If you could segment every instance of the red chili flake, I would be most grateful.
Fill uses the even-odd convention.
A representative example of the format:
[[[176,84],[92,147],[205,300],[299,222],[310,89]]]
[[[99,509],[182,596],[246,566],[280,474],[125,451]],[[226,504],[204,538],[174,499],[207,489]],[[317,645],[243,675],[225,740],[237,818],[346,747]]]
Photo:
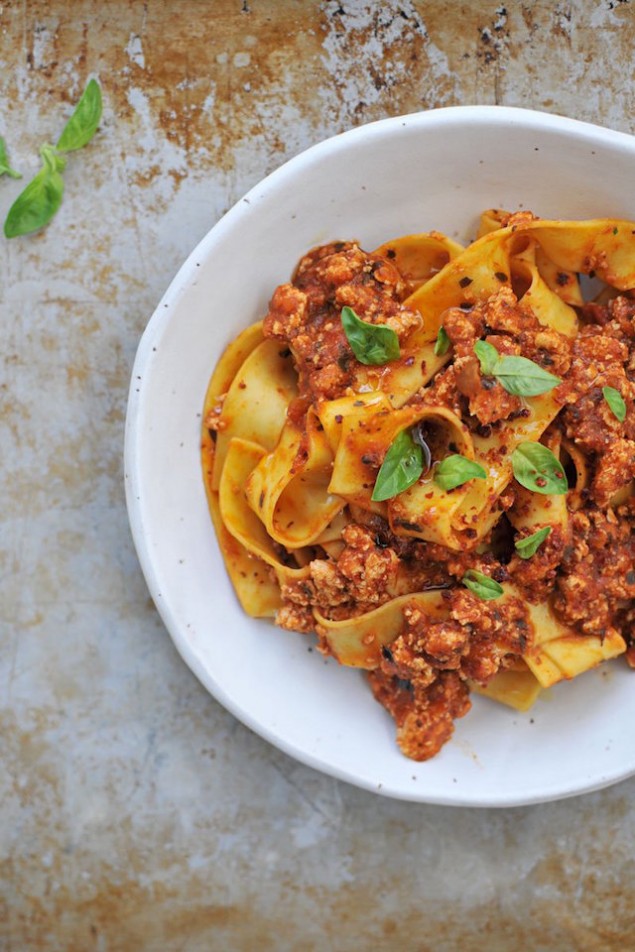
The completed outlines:
[[[404,365],[407,366],[412,366],[414,363],[415,358],[411,355],[404,360]]]
[[[538,486],[542,488],[546,486],[547,485],[547,481],[544,477],[540,476],[538,477],[537,477],[535,481],[537,486]]]
[[[463,288],[469,286],[472,282],[474,280],[467,276],[466,276],[462,278],[461,278],[459,282],[459,286]]]
[[[335,420],[337,423],[341,423],[343,420],[343,415],[341,414],[336,414],[335,416]]]
[[[505,273],[501,272],[497,272],[496,271],[495,276],[499,281],[503,283],[508,281],[508,277]]]
[[[569,282],[569,277],[566,273],[562,272],[558,272],[556,277],[556,281],[559,286],[566,286]]]

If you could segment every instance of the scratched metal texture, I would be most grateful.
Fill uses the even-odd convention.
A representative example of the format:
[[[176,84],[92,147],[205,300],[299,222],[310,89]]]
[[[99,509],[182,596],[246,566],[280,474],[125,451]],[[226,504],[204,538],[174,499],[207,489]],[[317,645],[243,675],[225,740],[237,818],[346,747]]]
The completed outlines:
[[[0,127],[15,165],[28,176],[37,168],[37,147],[58,135],[89,74],[100,76],[106,107],[100,132],[88,149],[69,157],[64,204],[53,225],[37,236],[0,243],[0,451],[3,501],[0,520],[0,947],[5,952],[142,952],[411,950],[415,952],[607,952],[634,948],[635,780],[574,800],[516,810],[474,811],[390,802],[300,766],[250,733],[212,700],[180,661],[149,599],[129,538],[122,488],[123,421],[131,364],[140,334],[172,274],[206,231],[252,184],[292,155],[324,137],[376,118],[452,104],[499,103],[547,110],[633,132],[635,7],[626,0],[581,0],[525,3],[317,0],[128,0],[4,0],[0,5]],[[22,186],[5,178],[0,181],[0,217]]]

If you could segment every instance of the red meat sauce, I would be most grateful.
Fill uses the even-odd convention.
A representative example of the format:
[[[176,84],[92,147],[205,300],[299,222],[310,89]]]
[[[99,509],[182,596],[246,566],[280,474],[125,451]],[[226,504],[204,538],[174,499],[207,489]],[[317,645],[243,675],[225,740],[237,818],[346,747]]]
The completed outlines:
[[[470,708],[468,681],[485,684],[500,670],[515,665],[533,636],[526,603],[550,600],[558,616],[581,634],[619,632],[628,644],[627,658],[635,666],[634,608],[635,584],[635,503],[629,495],[617,506],[610,501],[635,478],[635,300],[621,295],[603,305],[592,304],[579,308],[580,331],[574,340],[544,326],[507,284],[485,301],[466,308],[449,308],[442,321],[452,345],[452,360],[411,401],[451,408],[472,432],[487,436],[503,428],[508,421],[528,413],[522,399],[507,392],[494,377],[484,377],[474,350],[475,341],[486,340],[502,354],[523,355],[562,379],[553,393],[563,408],[543,438],[548,445],[563,439],[582,450],[588,467],[588,482],[579,493],[566,533],[555,528],[531,559],[521,560],[513,548],[513,531],[504,511],[522,505],[522,489],[512,482],[500,500],[501,518],[488,539],[490,552],[452,551],[436,544],[396,536],[381,516],[351,506],[340,555],[331,558],[317,546],[306,580],[284,586],[277,622],[287,629],[318,633],[322,651],[329,651],[312,610],[334,620],[369,612],[399,594],[442,588],[448,604],[448,620],[441,623],[425,616],[413,604],[405,609],[403,626],[368,677],[375,697],[395,718],[400,749],[415,761],[431,758],[452,734],[454,721]],[[298,375],[298,397],[288,412],[300,423],[312,403],[345,395],[359,367],[341,326],[340,313],[348,304],[364,322],[389,325],[403,342],[421,323],[421,316],[404,303],[412,289],[387,256],[363,251],[357,243],[341,241],[315,248],[301,259],[291,282],[277,287],[264,322],[264,333],[291,350]],[[459,583],[470,567],[517,588],[523,597],[484,602]],[[619,389],[628,409],[625,421],[620,423],[603,397],[603,387]]]

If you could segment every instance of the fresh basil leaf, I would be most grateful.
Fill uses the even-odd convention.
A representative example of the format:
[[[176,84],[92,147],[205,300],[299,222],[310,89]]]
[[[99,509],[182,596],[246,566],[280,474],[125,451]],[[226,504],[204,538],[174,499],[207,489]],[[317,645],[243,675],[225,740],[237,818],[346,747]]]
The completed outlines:
[[[437,465],[434,474],[434,480],[443,490],[449,490],[461,485],[473,478],[486,478],[487,474],[485,470],[480,464],[461,455],[455,454],[446,458]]]
[[[0,176],[5,174],[12,178],[17,179],[22,177],[20,173],[11,167],[8,158],[4,139],[0,136]]]
[[[603,395],[605,400],[612,412],[619,422],[624,422],[627,410],[625,402],[620,392],[616,389],[606,385],[602,390]]]
[[[515,542],[515,548],[519,556],[523,559],[528,559],[532,557],[541,545],[550,534],[552,530],[551,527],[544,527],[530,535],[520,539]]]
[[[384,325],[376,325],[368,323],[360,319],[352,308],[345,306],[341,312],[341,320],[344,332],[357,360],[366,365],[381,365],[396,359],[400,356],[399,340],[396,332]]]
[[[553,453],[543,444],[535,442],[522,442],[513,452],[511,456],[513,472],[516,479],[520,484],[531,491],[546,495],[555,494],[565,494],[569,488],[563,467]]]
[[[462,578],[462,583],[471,591],[476,595],[483,600],[493,600],[498,598],[504,594],[503,587],[496,581],[490,577],[473,569],[469,569]]]
[[[442,325],[439,329],[436,341],[434,347],[434,354],[437,356],[442,356],[446,354],[449,349],[451,342],[446,330]]]
[[[102,100],[101,89],[96,79],[91,79],[88,83],[81,98],[77,104],[57,143],[57,149],[62,152],[74,151],[83,147],[90,141],[98,128],[102,113]]]
[[[496,365],[500,357],[498,350],[492,345],[485,341],[479,340],[474,344],[474,350],[479,360],[481,371],[484,376],[492,376]]]
[[[479,360],[481,371],[484,376],[494,376],[507,392],[519,396],[535,396],[546,392],[561,382],[561,379],[545,370],[533,361],[520,356],[510,355],[501,356],[494,346],[485,341],[479,340],[474,344],[474,351]]]
[[[509,394],[520,396],[535,396],[547,392],[561,382],[560,378],[547,371],[531,360],[520,356],[507,355],[500,358],[493,369],[493,374]]]
[[[371,498],[374,501],[381,501],[392,498],[406,490],[418,480],[423,471],[423,449],[413,439],[410,431],[406,429],[400,432],[393,441],[387,452],[377,477]]]
[[[41,149],[42,167],[17,198],[9,210],[4,225],[4,233],[7,238],[28,234],[41,228],[50,222],[59,208],[63,197],[64,184],[61,172],[65,169],[66,161],[51,145],[44,145]]]

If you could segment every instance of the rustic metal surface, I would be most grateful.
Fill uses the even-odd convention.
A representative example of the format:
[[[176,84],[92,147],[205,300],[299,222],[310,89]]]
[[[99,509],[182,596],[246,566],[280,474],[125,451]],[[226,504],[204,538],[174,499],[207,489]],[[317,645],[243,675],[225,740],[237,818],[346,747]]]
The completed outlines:
[[[631,882],[635,868],[635,780],[569,802],[505,811],[447,809],[387,801],[301,767],[250,733],[209,697],[177,656],[147,596],[130,540],[123,499],[122,436],[131,364],[139,336],[170,278],[201,236],[246,189],[291,155],[325,136],[375,118],[449,104],[490,103],[530,106],[633,132],[635,7],[626,0],[515,3],[337,0],[127,0],[5,0],[0,6],[0,126],[15,164],[28,176],[37,166],[37,147],[56,136],[89,75],[99,75],[106,99],[102,128],[89,148],[69,158],[65,202],[53,225],[37,236],[0,242],[2,347],[0,437],[3,483],[0,535],[0,949],[117,952],[179,950],[339,950],[598,952],[635,948]],[[21,186],[3,178],[0,182],[1,218]]]

